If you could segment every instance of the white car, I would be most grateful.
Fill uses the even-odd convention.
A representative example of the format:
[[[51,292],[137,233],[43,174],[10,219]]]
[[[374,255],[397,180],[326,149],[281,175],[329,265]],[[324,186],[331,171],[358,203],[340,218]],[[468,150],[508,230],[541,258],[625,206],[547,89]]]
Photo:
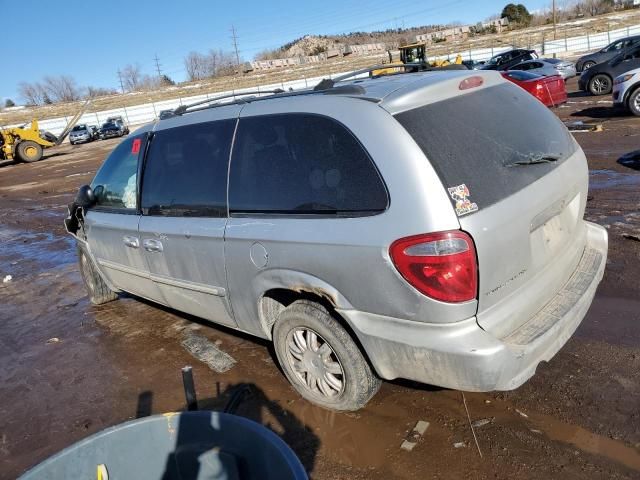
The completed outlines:
[[[631,70],[615,78],[613,90],[613,98],[614,106],[623,106],[636,116],[640,116],[640,68]]]

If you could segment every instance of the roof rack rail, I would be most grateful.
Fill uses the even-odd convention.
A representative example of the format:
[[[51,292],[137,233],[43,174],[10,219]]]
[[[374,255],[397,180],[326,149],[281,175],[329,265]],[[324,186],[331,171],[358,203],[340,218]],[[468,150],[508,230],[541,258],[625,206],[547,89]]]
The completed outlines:
[[[366,73],[370,73],[376,70],[387,69],[401,67],[424,68],[424,64],[419,64],[413,63],[411,64],[404,63],[400,64],[385,64],[377,65],[354,71],[331,79],[324,78],[312,89],[316,91],[332,89],[336,83]]]
[[[256,95],[268,93],[272,94],[276,94],[285,93],[285,90],[281,89],[276,89],[272,90],[254,90],[236,93],[231,93],[222,95],[204,100],[196,102],[186,105],[182,105],[173,110],[174,115],[181,115],[187,112],[187,110],[196,106],[202,105],[209,104],[228,98],[232,98],[241,96],[243,97],[247,95]],[[242,101],[242,98],[238,99]]]

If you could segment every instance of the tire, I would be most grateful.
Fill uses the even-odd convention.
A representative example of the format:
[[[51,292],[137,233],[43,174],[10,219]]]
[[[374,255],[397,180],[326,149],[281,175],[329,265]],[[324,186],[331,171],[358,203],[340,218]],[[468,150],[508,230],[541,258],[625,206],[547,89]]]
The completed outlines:
[[[43,151],[42,146],[35,142],[30,140],[25,140],[17,144],[16,150],[18,159],[24,162],[30,163],[35,162],[41,160],[43,155]]]
[[[585,71],[594,66],[596,63],[592,61],[588,61],[584,63],[582,67],[582,71]]]
[[[104,281],[96,269],[92,261],[82,248],[78,247],[77,249],[80,272],[91,303],[95,305],[100,305],[117,299],[118,298],[117,294],[110,289]]]
[[[630,112],[636,116],[640,116],[640,87],[638,87],[630,94],[627,102],[627,106]]]
[[[280,314],[273,328],[273,339],[276,355],[287,378],[292,385],[304,398],[317,405],[331,410],[344,411],[353,411],[362,408],[380,388],[381,381],[374,373],[356,343],[338,321],[320,304],[305,300],[301,300],[293,303]],[[302,342],[307,348],[299,348]],[[315,334],[315,342],[311,337]],[[308,386],[309,381],[314,387]],[[294,365],[300,367],[295,370]]]
[[[610,94],[612,90],[612,81],[611,77],[605,74],[596,74],[589,80],[588,89],[591,94],[597,96]]]

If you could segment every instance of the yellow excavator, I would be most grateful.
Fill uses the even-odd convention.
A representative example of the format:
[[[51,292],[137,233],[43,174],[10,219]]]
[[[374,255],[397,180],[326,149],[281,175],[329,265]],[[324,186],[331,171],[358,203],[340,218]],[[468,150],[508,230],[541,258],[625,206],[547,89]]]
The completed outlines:
[[[41,133],[39,127],[37,119],[32,120],[28,128],[26,124],[19,127],[0,128],[0,161],[9,161],[18,160],[24,162],[36,162],[42,159],[44,149],[50,148],[61,144],[86,110],[89,100],[83,104],[79,112],[74,116],[60,135],[56,136],[48,132]]]
[[[390,62],[388,67],[372,71],[370,75],[375,76],[397,73],[401,72],[427,70],[437,68],[445,68],[447,67],[455,69],[460,68],[465,68],[462,63],[462,56],[458,54],[453,62],[446,60],[436,60],[432,62],[427,62],[426,49],[426,43],[416,43],[399,47],[400,57],[400,61],[393,61],[389,51]]]

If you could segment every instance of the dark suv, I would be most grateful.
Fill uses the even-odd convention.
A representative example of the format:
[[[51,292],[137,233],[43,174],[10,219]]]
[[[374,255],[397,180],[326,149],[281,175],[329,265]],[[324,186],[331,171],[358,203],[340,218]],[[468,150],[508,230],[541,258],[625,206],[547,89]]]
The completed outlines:
[[[633,36],[616,40],[600,50],[580,57],[576,63],[576,68],[578,72],[585,71],[598,64],[606,62],[614,57],[639,44],[640,44],[640,36]]]
[[[626,50],[607,62],[598,64],[582,72],[578,83],[580,90],[587,91],[594,95],[606,95],[612,93],[613,79],[622,74],[629,71],[640,67],[640,44],[638,44],[632,49]]]
[[[515,49],[495,55],[488,60],[480,69],[487,70],[507,70],[516,65],[522,62],[539,58],[535,51],[536,50],[518,49]]]

